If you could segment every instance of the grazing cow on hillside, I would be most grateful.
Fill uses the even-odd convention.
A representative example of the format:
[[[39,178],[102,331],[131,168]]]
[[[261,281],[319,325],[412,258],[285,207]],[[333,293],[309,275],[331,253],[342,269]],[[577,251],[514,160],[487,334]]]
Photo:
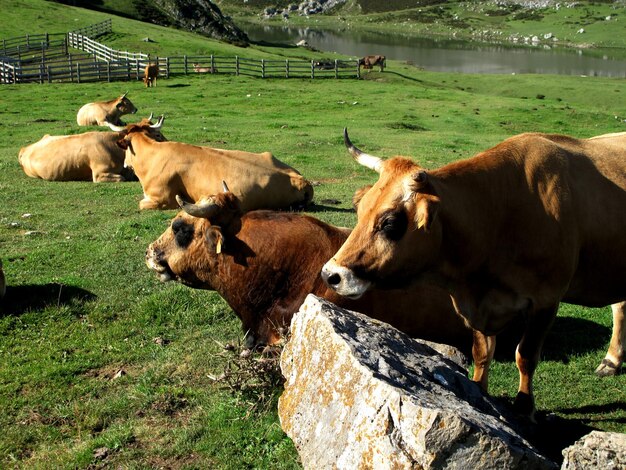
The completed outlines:
[[[449,296],[443,289],[421,284],[410,288],[389,291],[375,290],[354,301],[338,296],[323,283],[319,275],[323,263],[338,249],[348,236],[350,230],[335,227],[303,214],[262,210],[252,211],[242,215],[238,201],[229,191],[212,197],[200,206],[181,201],[182,211],[174,218],[169,228],[149,246],[146,255],[147,266],[158,274],[162,281],[176,280],[190,287],[217,291],[227,302],[242,322],[247,348],[275,344],[280,338],[280,330],[287,326],[309,292],[324,297],[344,307],[362,312],[392,325],[412,336],[457,346],[466,352],[470,349],[472,334],[453,309]],[[405,313],[419,304],[419,315],[410,316]]]
[[[156,142],[142,128],[129,126],[118,142],[119,146],[126,150],[126,165],[133,168],[142,185],[145,196],[139,205],[140,209],[166,209],[177,208],[176,195],[180,195],[186,199],[197,201],[208,195],[220,193],[222,180],[232,181],[232,191],[240,198],[243,211],[261,208],[280,209],[305,206],[313,199],[313,187],[299,172],[277,159],[269,152],[259,154],[242,151],[217,149],[176,142]]]
[[[109,125],[118,130],[114,132],[106,131],[93,131],[75,135],[57,136],[46,135],[37,142],[21,149],[19,153],[19,162],[26,175],[51,181],[74,181],[117,182],[136,179],[132,171],[124,167],[125,151],[118,146],[117,142],[121,137],[120,129],[125,130],[123,126]],[[162,119],[156,124],[152,124],[149,118],[134,124],[158,140],[165,140],[160,131]]]
[[[495,335],[516,318],[525,318],[526,326],[515,355],[521,381],[515,403],[520,411],[532,417],[534,412],[532,380],[546,335],[553,321],[561,301],[588,306],[613,305],[613,336],[606,356],[596,372],[601,375],[614,375],[621,367],[624,359],[626,279],[626,222],[626,134],[579,139],[561,135],[530,133],[515,136],[469,159],[452,163],[429,172],[409,159],[398,157],[386,160],[365,153],[354,147],[344,130],[344,140],[349,151],[358,162],[379,173],[379,180],[359,203],[357,225],[342,247],[323,268],[322,277],[338,294],[357,299],[371,287],[398,288],[418,279],[427,279],[440,285],[450,292],[455,308],[471,327],[485,335]],[[487,365],[493,354],[491,346],[489,356],[483,359]],[[479,379],[484,388],[487,379]]]
[[[216,68],[214,67],[208,67],[202,66],[198,63],[194,63],[193,66],[194,72],[199,73],[209,73],[213,74],[218,72]]]
[[[127,97],[127,92],[122,95],[118,98],[108,101],[87,103],[80,108],[77,115],[77,122],[79,126],[89,126],[93,125],[104,126],[108,123],[116,125],[125,125],[120,119],[122,115],[136,113],[137,109]]]
[[[151,86],[157,87],[157,78],[159,74],[159,68],[158,64],[148,64],[145,68],[143,81],[146,87],[153,87]]]
[[[375,66],[379,66],[381,72],[383,72],[386,58],[382,55],[368,55],[358,60],[359,70],[362,66],[365,69],[371,69]]]

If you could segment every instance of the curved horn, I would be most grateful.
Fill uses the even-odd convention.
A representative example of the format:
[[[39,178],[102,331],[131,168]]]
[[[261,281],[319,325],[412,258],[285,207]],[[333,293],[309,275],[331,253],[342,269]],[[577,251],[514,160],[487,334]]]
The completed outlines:
[[[352,156],[358,163],[379,173],[380,173],[383,161],[380,157],[373,156],[363,152],[359,149],[353,145],[348,136],[347,128],[344,128],[344,142],[349,152]]]
[[[215,215],[219,212],[220,208],[216,203],[215,205],[214,199],[210,197],[202,200],[196,204],[188,202],[184,200],[178,195],[176,195],[176,200],[182,210],[183,210],[190,215],[196,217],[209,219],[211,217]]]
[[[125,130],[127,128],[124,126],[118,126],[111,123],[107,121],[105,121],[106,124],[112,131],[117,132],[121,132]]]
[[[125,98],[128,93],[128,91],[124,93],[121,97],[121,99]]]
[[[148,121],[152,121],[153,115],[152,111],[149,117],[148,116]]]
[[[164,115],[161,115],[159,118],[158,122],[155,124],[150,125],[150,127],[156,130],[160,130],[164,120]]]
[[[222,181],[222,188],[224,193],[229,192],[230,192],[230,191],[225,181]]]

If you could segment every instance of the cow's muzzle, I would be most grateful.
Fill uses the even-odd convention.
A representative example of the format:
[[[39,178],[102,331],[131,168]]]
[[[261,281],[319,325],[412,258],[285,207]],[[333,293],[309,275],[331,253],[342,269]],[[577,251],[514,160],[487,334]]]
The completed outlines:
[[[337,264],[334,257],[324,265],[321,272],[321,276],[326,284],[340,295],[353,299],[359,299],[371,286],[371,282],[362,279],[356,276],[352,270]]]
[[[156,272],[162,282],[172,281],[175,277],[164,257],[164,253],[159,249],[150,244],[146,252],[145,262],[148,268]]]

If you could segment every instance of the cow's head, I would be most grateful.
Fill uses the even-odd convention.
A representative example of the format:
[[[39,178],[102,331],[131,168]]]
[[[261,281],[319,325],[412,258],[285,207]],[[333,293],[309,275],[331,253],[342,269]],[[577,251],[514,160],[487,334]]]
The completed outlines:
[[[120,115],[127,114],[133,114],[137,112],[137,108],[133,104],[126,95],[129,92],[126,92],[115,101],[115,106]]]
[[[214,290],[219,279],[217,267],[220,258],[228,249],[226,239],[231,231],[236,232],[241,214],[239,200],[228,189],[224,182],[224,192],[190,204],[177,195],[177,199],[182,210],[171,222],[170,226],[156,241],[149,245],[146,255],[146,265],[155,272],[163,282],[175,280],[191,287]]]
[[[384,288],[396,288],[404,286],[435,261],[441,241],[441,229],[437,217],[439,199],[429,179],[429,174],[417,164],[403,157],[397,157],[386,160],[365,153],[352,145],[344,129],[344,140],[351,155],[361,164],[379,173],[379,180],[368,190],[361,190],[356,201],[358,220],[356,227],[339,251],[322,268],[322,277],[327,284],[341,295],[357,299],[373,286]]]
[[[113,131],[119,133],[118,139],[116,143],[121,148],[126,151],[126,155],[125,166],[132,168],[135,155],[132,145],[132,138],[138,134],[142,134],[158,142],[168,141],[161,132],[161,130],[164,120],[164,115],[160,116],[157,123],[152,123],[152,113],[149,118],[145,118],[135,124],[131,124],[124,126],[118,126],[107,122],[108,127]]]

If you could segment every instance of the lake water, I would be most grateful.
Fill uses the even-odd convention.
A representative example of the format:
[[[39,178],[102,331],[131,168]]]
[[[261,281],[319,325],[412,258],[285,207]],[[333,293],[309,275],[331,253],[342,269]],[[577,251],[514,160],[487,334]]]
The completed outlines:
[[[601,57],[591,55],[588,51],[554,47],[511,47],[495,45],[483,45],[459,41],[410,38],[395,35],[366,32],[322,30],[264,25],[254,25],[242,24],[251,41],[293,45],[304,38],[310,46],[322,51],[330,51],[357,57],[373,54],[385,55],[389,59],[407,61],[419,67],[434,71],[473,73],[493,73],[500,74],[523,73],[577,75],[611,77],[626,77],[626,60],[613,57],[608,52]]]

